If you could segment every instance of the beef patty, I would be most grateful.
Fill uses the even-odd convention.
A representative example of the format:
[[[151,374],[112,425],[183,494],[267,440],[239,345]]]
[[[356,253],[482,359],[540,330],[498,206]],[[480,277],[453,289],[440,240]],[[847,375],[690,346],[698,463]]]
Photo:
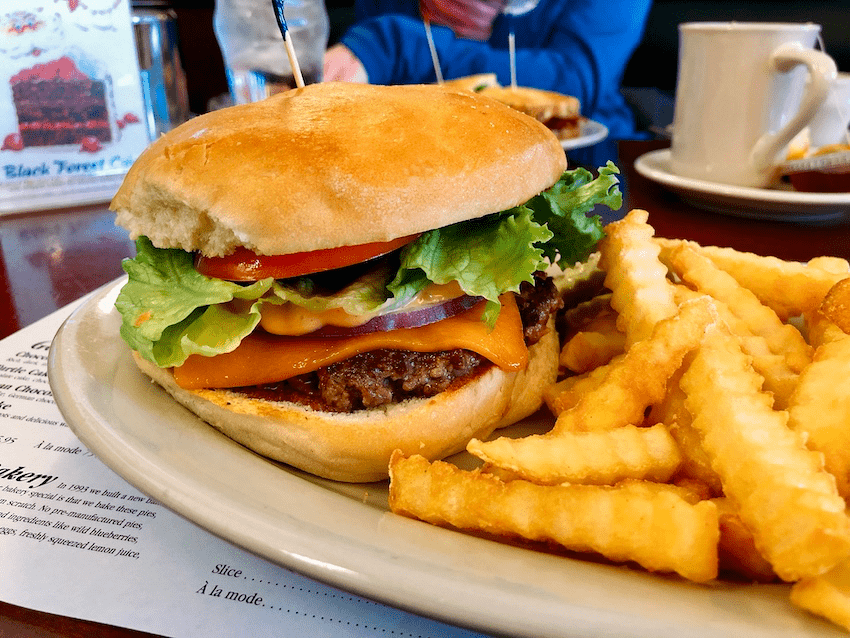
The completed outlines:
[[[288,401],[329,412],[351,412],[414,398],[430,397],[451,387],[468,381],[487,371],[494,364],[476,353],[463,349],[428,353],[386,349],[357,354],[343,361],[276,383],[237,388],[231,391],[250,397],[273,401]],[[533,345],[545,334],[549,317],[561,308],[562,301],[552,280],[543,273],[536,273],[534,284],[523,282],[516,298],[523,326],[526,345]]]

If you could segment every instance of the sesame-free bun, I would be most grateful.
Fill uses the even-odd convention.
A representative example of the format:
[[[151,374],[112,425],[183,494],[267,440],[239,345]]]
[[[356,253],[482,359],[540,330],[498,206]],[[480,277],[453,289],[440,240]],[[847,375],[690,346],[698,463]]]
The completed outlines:
[[[347,83],[320,83],[278,94],[259,102],[214,111],[192,119],[153,142],[134,163],[110,206],[133,239],[145,234],[156,247],[199,251],[209,256],[227,255],[240,245],[263,255],[283,254],[390,240],[504,210],[523,203],[555,182],[567,166],[563,150],[555,136],[536,120],[487,97],[422,85],[382,86]]]
[[[519,421],[541,407],[543,389],[555,382],[558,365],[558,336],[550,319],[549,332],[529,349],[529,365],[522,372],[506,372],[495,366],[456,389],[450,389],[429,398],[411,399],[398,404],[350,413],[321,412],[292,403],[249,398],[227,390],[185,390],[176,384],[170,370],[159,368],[134,353],[134,359],[141,370],[160,385],[180,403],[227,436],[259,454],[322,477],[345,482],[369,482],[385,479],[388,474],[388,463],[393,450],[400,449],[407,455],[420,454],[430,459],[441,458],[462,450],[472,438],[484,439],[496,429]]]

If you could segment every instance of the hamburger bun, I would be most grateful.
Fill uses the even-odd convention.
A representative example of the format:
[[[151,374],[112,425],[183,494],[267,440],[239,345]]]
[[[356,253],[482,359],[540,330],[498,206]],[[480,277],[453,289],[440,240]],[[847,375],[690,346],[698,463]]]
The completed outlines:
[[[384,407],[345,414],[318,411],[289,402],[275,402],[245,397],[227,390],[185,390],[176,384],[170,371],[156,366],[136,355],[134,359],[141,370],[185,407],[232,439],[263,456],[282,462],[323,478],[347,482],[371,482],[387,479],[389,458],[395,449],[436,460],[461,451],[472,438],[485,439],[496,429],[510,425],[537,411],[543,403],[542,389],[555,382],[558,368],[558,335],[550,320],[550,331],[529,350],[529,366],[521,372],[506,372],[495,366],[473,380],[429,398],[409,400]]]
[[[266,256],[386,241],[515,207],[553,184],[567,167],[563,149],[547,128],[496,101],[465,93],[437,90],[432,86],[383,86],[342,83],[320,83],[278,94],[260,102],[214,111],[195,118],[157,139],[131,167],[110,208],[117,213],[116,222],[128,230],[133,239],[145,234],[157,247],[198,251],[208,256],[227,255],[242,246]]]

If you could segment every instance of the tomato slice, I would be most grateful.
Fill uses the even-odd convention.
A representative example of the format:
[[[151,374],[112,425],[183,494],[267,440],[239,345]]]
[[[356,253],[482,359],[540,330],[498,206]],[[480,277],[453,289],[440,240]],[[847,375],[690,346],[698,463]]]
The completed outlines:
[[[246,248],[238,248],[233,254],[222,257],[206,257],[196,252],[194,262],[195,267],[202,275],[233,281],[254,281],[270,277],[282,279],[331,270],[360,263],[389,253],[411,242],[420,235],[414,234],[386,242],[379,242],[282,255],[259,255]]]

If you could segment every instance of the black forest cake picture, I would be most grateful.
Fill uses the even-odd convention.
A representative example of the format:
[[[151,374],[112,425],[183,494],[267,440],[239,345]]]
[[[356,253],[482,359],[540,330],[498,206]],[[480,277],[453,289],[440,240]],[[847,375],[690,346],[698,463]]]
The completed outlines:
[[[111,142],[113,138],[108,102],[108,78],[95,79],[81,72],[74,60],[66,55],[55,60],[22,70],[11,78],[10,82],[21,141],[24,147],[75,144],[99,145]]]
[[[32,4],[23,9],[19,0],[17,7],[4,14],[0,9],[0,87],[0,98],[7,101],[3,112],[0,150],[17,151],[25,149],[59,147],[67,151],[94,153],[118,143],[126,126],[143,122],[134,109],[117,110],[113,88],[114,58],[103,59],[103,51],[115,51],[112,47],[94,46],[98,39],[105,41],[117,37],[114,11],[128,0],[94,0],[85,3],[59,0],[39,6]],[[132,35],[129,22],[126,26],[127,35]],[[1,6],[8,0],[0,0]]]
[[[124,174],[151,140],[150,118],[146,104],[134,33],[131,0],[0,0],[0,213],[72,203],[99,201],[111,197]]]

